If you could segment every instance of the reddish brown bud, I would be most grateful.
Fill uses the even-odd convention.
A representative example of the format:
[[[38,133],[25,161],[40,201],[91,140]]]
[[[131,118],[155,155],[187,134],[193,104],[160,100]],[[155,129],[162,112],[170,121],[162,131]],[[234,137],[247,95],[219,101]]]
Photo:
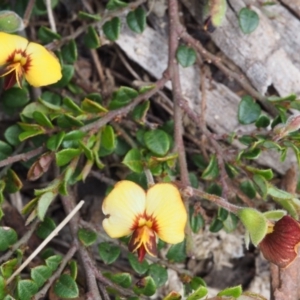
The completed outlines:
[[[31,181],[34,181],[41,177],[45,172],[47,172],[54,158],[54,154],[51,152],[47,152],[39,157],[37,161],[31,166],[27,174],[27,179]]]
[[[300,242],[300,223],[289,216],[285,216],[277,222],[275,224],[272,232],[267,234],[259,245],[261,251],[266,259],[280,267],[284,268],[290,265],[294,260],[297,256],[298,252],[298,246]]]

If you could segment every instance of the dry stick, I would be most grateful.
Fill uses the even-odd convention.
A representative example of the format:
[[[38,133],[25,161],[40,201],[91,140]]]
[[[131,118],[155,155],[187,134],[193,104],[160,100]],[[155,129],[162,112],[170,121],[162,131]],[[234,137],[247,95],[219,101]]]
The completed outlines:
[[[27,243],[28,241],[31,237],[37,226],[39,222],[39,220],[35,220],[28,231],[24,234],[24,236],[13,245],[12,246],[9,251],[0,257],[0,263],[1,263],[8,260],[19,247]]]
[[[174,130],[175,148],[178,154],[179,165],[180,173],[180,178],[183,185],[190,185],[188,170],[186,159],[186,155],[183,138],[182,111],[180,105],[182,97],[181,84],[180,80],[179,69],[176,59],[176,51],[178,47],[178,37],[177,32],[175,27],[177,23],[176,21],[178,17],[178,4],[177,0],[168,0],[169,18],[169,46],[168,69],[169,69],[172,83],[172,89],[174,105],[173,107],[174,111]],[[186,239],[186,251],[188,256],[193,256],[194,253],[192,237],[192,231],[190,226],[190,222],[187,222],[185,227]],[[184,200],[185,207],[188,213],[189,209],[189,202]]]
[[[61,274],[66,266],[68,262],[74,255],[77,250],[77,245],[73,245],[69,250],[67,253],[63,258],[58,269],[57,269],[47,281],[47,282],[43,287],[32,299],[33,300],[38,300],[44,297],[54,282]]]
[[[35,0],[29,0],[29,2],[28,2],[23,18],[23,20],[26,28],[29,23],[29,20],[35,3]]]
[[[31,262],[33,258],[37,256],[40,251],[54,238],[59,232],[72,218],[82,206],[85,202],[83,200],[78,203],[78,204],[68,215],[54,230],[39,246],[25,261],[11,276],[7,281],[8,285],[14,278],[17,275]]]
[[[42,153],[42,152],[46,149],[42,146],[28,152],[19,154],[14,156],[12,156],[0,161],[0,167],[3,167],[19,161],[26,161],[37,155]]]
[[[77,236],[78,224],[78,218],[74,219],[72,219],[69,225],[74,241],[75,245],[78,247],[78,251],[80,258],[82,262],[82,268],[83,266],[85,272],[88,289],[87,299],[96,300],[101,300],[101,296],[100,296],[98,287],[93,272],[91,268],[91,262],[87,250],[78,240]],[[62,196],[61,199],[65,212],[68,213],[71,211],[75,204],[73,198],[69,196]]]
[[[49,0],[46,0],[46,6],[47,10],[48,18],[50,25],[50,27],[53,32],[57,32],[56,25],[54,17],[52,8],[51,3],[53,1]]]
[[[100,119],[95,121],[80,128],[81,131],[85,132],[94,129],[98,129],[102,127],[115,118],[120,117],[127,114],[137,105],[145,99],[149,98],[150,97],[155,94],[158,90],[164,87],[165,83],[169,80],[169,76],[168,72],[165,72],[163,77],[155,83],[155,85],[152,89],[147,92],[142,94],[137,97],[129,104],[128,105],[117,110],[114,110],[109,112],[104,116]]]

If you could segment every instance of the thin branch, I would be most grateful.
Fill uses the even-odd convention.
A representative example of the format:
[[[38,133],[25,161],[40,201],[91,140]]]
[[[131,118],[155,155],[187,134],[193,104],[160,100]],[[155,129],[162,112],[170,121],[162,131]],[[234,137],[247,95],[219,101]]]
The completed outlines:
[[[71,211],[70,211],[66,218],[54,229],[51,233],[38,247],[23,263],[11,276],[7,281],[8,285],[14,278],[17,275],[31,262],[33,258],[37,256],[40,251],[55,237],[59,232],[73,217],[79,210],[85,202],[83,200],[78,203],[78,205]]]
[[[46,0],[46,5],[48,17],[49,23],[50,23],[50,27],[53,32],[57,32],[56,25],[53,13],[52,6],[52,1],[50,0]]]
[[[47,281],[47,282],[43,287],[32,299],[33,300],[38,300],[44,298],[47,293],[49,289],[53,284],[56,279],[60,276],[70,259],[73,257],[77,250],[77,245],[74,244],[63,258],[61,262],[59,267]]]
[[[24,24],[26,28],[29,23],[29,20],[35,3],[35,0],[29,0],[29,1],[26,8],[23,18]]]

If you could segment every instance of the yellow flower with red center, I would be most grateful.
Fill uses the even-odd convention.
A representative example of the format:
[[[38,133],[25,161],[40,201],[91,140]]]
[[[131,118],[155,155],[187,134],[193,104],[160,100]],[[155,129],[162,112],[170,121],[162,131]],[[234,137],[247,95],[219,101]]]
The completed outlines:
[[[57,82],[62,76],[60,63],[54,54],[41,45],[31,42],[24,38],[19,36],[0,32],[0,77],[5,76],[4,88],[7,89],[12,87],[16,82],[21,88],[23,75],[32,86],[36,87],[48,85]]]
[[[146,253],[152,256],[157,256],[157,237],[166,242],[172,244],[181,243],[184,239],[184,230],[187,219],[187,213],[180,195],[179,191],[173,184],[167,183],[159,183],[152,186],[146,191],[134,182],[124,180],[116,184],[114,188],[104,200],[102,208],[103,212],[106,216],[103,222],[103,228],[111,238],[119,238],[132,234],[128,247],[131,252],[137,251],[139,260],[142,261]]]

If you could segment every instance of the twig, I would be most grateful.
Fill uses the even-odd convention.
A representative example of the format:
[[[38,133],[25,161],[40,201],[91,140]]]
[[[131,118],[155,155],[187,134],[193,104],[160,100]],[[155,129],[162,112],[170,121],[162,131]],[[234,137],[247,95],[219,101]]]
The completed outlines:
[[[35,3],[35,0],[29,0],[29,1],[26,8],[23,18],[24,24],[26,28],[29,23],[29,20]]]
[[[5,159],[0,161],[0,167],[3,167],[10,164],[20,161],[26,161],[40,154],[46,149],[42,146],[28,152],[19,154],[14,156],[11,156]]]
[[[13,280],[15,276],[19,274],[32,260],[38,254],[59,232],[73,217],[78,211],[82,206],[85,202],[83,200],[78,203],[78,204],[68,215],[53,231],[39,246],[25,261],[11,276],[7,281],[7,285],[8,284]]]
[[[53,32],[57,32],[56,25],[54,17],[51,3],[53,1],[49,0],[46,0],[46,6],[47,10],[48,18],[50,25],[50,27]]]
[[[27,243],[28,241],[31,237],[36,228],[39,223],[39,220],[35,220],[32,224],[29,230],[25,233],[21,239],[17,241],[14,245],[11,246],[10,250],[0,257],[0,264],[3,262],[8,260],[19,247]]]
[[[45,296],[49,289],[57,278],[60,276],[68,262],[74,255],[77,250],[77,245],[74,244],[63,258],[61,262],[59,267],[47,281],[47,282],[39,292],[31,299],[36,300],[42,299]]]

